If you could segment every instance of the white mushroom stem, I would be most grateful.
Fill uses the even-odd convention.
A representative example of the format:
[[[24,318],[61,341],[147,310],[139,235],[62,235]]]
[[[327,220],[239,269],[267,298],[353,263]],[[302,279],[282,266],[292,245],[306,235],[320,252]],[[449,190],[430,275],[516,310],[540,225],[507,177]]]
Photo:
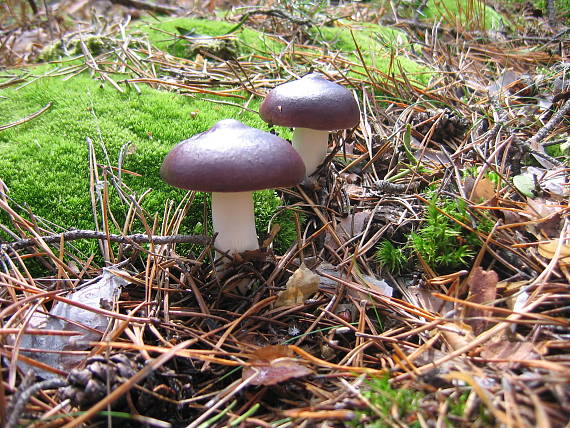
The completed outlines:
[[[255,250],[259,248],[255,226],[255,222],[252,192],[237,192],[233,193],[213,192],[211,198],[212,215],[214,232],[217,233],[215,241],[215,246],[218,250],[232,254],[238,253],[249,250]]]
[[[304,161],[307,176],[311,175],[316,171],[318,166],[323,162],[327,154],[328,144],[328,131],[323,131],[304,128],[295,128],[293,133],[292,142],[293,147]]]

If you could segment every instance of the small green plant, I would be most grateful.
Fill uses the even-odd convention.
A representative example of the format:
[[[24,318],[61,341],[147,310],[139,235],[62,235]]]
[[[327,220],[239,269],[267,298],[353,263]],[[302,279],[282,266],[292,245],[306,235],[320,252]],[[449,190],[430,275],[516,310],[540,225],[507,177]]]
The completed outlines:
[[[453,400],[452,397],[448,398],[449,408],[449,414],[459,417],[463,416],[465,409],[466,402],[469,396],[469,392],[467,391],[456,397]]]
[[[369,379],[366,390],[362,392],[363,397],[368,401],[370,408],[359,414],[358,418],[352,422],[352,426],[359,427],[374,428],[379,428],[395,426],[396,417],[400,423],[404,421],[408,427],[420,427],[415,415],[418,411],[420,402],[423,397],[422,392],[405,389],[395,389],[390,385],[388,376]]]
[[[417,254],[429,265],[435,269],[444,271],[457,269],[467,265],[476,253],[481,244],[476,234],[466,229],[459,223],[470,224],[470,220],[465,202],[460,199],[442,199],[433,191],[428,196],[429,198],[424,222],[418,230],[410,234],[407,242],[404,246],[397,248],[390,241],[384,240],[379,243],[375,255],[375,259],[383,268],[396,275],[401,274],[413,253]],[[492,222],[485,218],[477,218],[477,228],[484,233],[492,229]]]
[[[391,273],[396,275],[400,274],[407,262],[407,257],[405,249],[401,248],[396,248],[389,240],[382,240],[378,246],[375,256],[377,262]]]
[[[440,201],[439,207],[437,195],[433,195],[430,199],[427,207],[425,223],[418,231],[411,234],[410,238],[411,246],[423,259],[427,263],[437,269],[455,269],[465,265],[470,261],[480,244],[476,235],[466,230],[459,224],[444,214],[444,212],[450,216],[464,223],[468,221],[468,217],[465,202],[459,199]]]

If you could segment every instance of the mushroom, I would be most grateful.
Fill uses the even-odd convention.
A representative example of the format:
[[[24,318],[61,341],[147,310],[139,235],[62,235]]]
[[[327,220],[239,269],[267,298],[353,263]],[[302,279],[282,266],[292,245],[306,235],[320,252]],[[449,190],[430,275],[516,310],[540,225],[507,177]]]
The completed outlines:
[[[305,170],[302,160],[288,142],[281,138],[266,132],[249,127],[236,120],[228,119],[218,122],[210,129],[181,142],[172,149],[165,158],[159,173],[165,182],[173,186],[186,189],[213,193],[211,197],[213,229],[217,234],[215,245],[219,251],[233,254],[259,248],[255,227],[252,191],[270,188],[293,186],[301,182],[305,175]]]
[[[317,73],[311,73],[298,80],[285,83],[271,90],[267,95],[260,108],[260,114],[263,120],[270,124],[295,128],[293,133],[292,144],[304,161],[308,175],[313,174],[326,157],[329,131],[352,128],[359,123],[360,115],[358,106],[351,92],[340,85],[329,81]]]

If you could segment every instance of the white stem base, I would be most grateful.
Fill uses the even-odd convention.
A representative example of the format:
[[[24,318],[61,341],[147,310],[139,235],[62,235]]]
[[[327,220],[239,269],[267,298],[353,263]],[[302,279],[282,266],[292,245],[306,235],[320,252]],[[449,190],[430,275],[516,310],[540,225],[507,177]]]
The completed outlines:
[[[303,160],[305,164],[307,177],[311,175],[316,171],[318,166],[323,162],[327,154],[328,144],[328,138],[329,132],[316,130],[305,128],[295,128],[293,133],[292,142],[292,147],[296,150]]]
[[[255,250],[259,248],[255,225],[254,210],[253,203],[252,192],[241,192],[229,193],[213,192],[211,197],[212,215],[214,232],[218,234],[215,240],[215,247],[219,250],[232,254],[250,250]]]

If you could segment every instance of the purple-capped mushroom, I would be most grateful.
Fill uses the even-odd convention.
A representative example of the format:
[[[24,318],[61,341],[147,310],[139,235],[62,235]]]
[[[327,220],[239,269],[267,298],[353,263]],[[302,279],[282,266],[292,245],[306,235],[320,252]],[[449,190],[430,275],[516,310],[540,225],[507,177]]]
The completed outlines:
[[[277,86],[268,93],[260,108],[260,114],[263,120],[270,124],[294,128],[292,144],[304,161],[308,175],[313,174],[326,157],[328,145],[328,137],[329,131],[352,128],[359,123],[360,115],[358,105],[351,92],[340,85],[325,79],[321,74],[311,73],[300,79]]]
[[[305,177],[305,168],[302,160],[295,150],[284,139],[263,131],[249,127],[236,120],[227,119],[218,122],[210,129],[181,142],[172,149],[165,158],[160,171],[162,179],[174,187],[212,193],[212,215],[214,232],[218,234],[214,245],[218,250],[232,254],[259,248],[256,235],[252,191],[280,187],[287,187],[297,185]]]

